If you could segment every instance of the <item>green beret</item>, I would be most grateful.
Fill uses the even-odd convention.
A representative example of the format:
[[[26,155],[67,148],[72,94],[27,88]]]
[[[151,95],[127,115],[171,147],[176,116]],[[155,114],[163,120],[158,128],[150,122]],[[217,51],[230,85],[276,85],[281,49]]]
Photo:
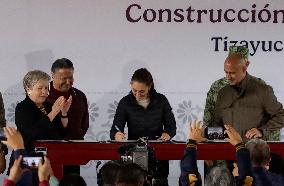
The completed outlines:
[[[249,49],[243,46],[230,46],[229,50],[229,54],[228,56],[236,54],[240,54],[244,59],[248,59],[249,55]]]

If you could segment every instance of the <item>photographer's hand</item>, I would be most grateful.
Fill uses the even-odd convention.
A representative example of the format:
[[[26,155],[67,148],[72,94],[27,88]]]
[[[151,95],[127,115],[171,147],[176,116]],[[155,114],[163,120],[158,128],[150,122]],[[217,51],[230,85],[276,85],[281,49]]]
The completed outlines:
[[[21,176],[23,172],[22,168],[21,167],[22,156],[19,157],[19,158],[15,160],[13,165],[10,170],[10,173],[8,179],[14,182],[15,184],[18,181]]]
[[[15,128],[9,127],[4,127],[4,132],[7,139],[6,141],[0,141],[4,144],[11,147],[13,150],[24,149],[24,144],[22,136]]]
[[[44,158],[44,162],[43,164],[41,160],[39,163],[38,169],[38,173],[39,181],[41,182],[45,180],[48,181],[48,179],[50,175],[52,170],[51,167],[49,159],[47,159],[46,155]]]
[[[189,134],[188,138],[194,140],[198,143],[204,141],[206,141],[206,137],[205,139],[202,135],[205,128],[204,124],[203,126],[201,122],[202,121],[198,121],[198,122],[195,120],[189,125],[188,136]]]
[[[231,144],[235,146],[236,145],[242,142],[242,139],[239,133],[233,128],[229,125],[225,124],[224,127],[226,128],[225,133],[227,133],[229,138],[228,140]]]

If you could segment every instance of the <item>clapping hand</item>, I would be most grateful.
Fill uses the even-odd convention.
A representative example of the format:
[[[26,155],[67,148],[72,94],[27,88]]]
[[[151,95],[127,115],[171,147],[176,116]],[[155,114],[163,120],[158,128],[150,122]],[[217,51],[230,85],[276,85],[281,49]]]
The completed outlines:
[[[52,107],[52,112],[56,113],[54,114],[56,115],[61,111],[65,104],[66,100],[63,96],[60,96],[54,103]]]
[[[61,109],[61,114],[64,116],[66,116],[70,107],[72,103],[72,96],[70,95],[69,97],[64,103]]]

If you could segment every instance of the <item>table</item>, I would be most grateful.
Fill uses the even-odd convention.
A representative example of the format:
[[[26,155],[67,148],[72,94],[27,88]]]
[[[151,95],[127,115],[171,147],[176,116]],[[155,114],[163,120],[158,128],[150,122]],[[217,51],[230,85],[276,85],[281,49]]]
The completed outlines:
[[[38,141],[34,144],[38,147],[46,147],[48,150],[48,158],[50,159],[51,163],[55,176],[61,179],[63,175],[63,165],[83,165],[87,164],[91,160],[115,160],[119,159],[119,155],[117,151],[120,146],[127,143],[111,143],[107,142],[85,141]],[[198,144],[198,160],[235,160],[235,148],[231,144],[222,142],[223,143],[206,143]],[[154,148],[157,160],[180,160],[183,155],[184,149],[186,145],[185,143],[150,143],[148,144]],[[284,143],[280,142],[268,142],[271,149],[271,151],[275,152],[279,154],[284,158]]]

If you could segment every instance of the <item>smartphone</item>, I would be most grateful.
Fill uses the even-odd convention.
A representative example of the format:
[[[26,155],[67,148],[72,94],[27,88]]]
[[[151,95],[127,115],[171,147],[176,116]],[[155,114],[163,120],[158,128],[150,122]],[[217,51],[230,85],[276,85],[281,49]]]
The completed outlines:
[[[31,169],[35,169],[38,168],[39,162],[44,159],[43,158],[42,156],[30,156],[28,157],[23,157],[22,164],[23,165],[25,165],[23,166]]]
[[[5,133],[3,129],[4,128],[0,128],[0,140],[6,141],[7,139],[5,135]]]
[[[218,127],[209,127],[205,128],[205,137],[209,140],[223,140],[228,137],[227,134],[224,133],[225,129],[225,128],[220,126]]]
[[[30,153],[29,156],[25,157],[23,157],[22,163],[23,167],[30,168],[30,169],[34,169],[38,168],[38,165],[40,161],[44,162],[44,156],[47,156],[47,148],[45,147],[35,147],[33,152]]]

